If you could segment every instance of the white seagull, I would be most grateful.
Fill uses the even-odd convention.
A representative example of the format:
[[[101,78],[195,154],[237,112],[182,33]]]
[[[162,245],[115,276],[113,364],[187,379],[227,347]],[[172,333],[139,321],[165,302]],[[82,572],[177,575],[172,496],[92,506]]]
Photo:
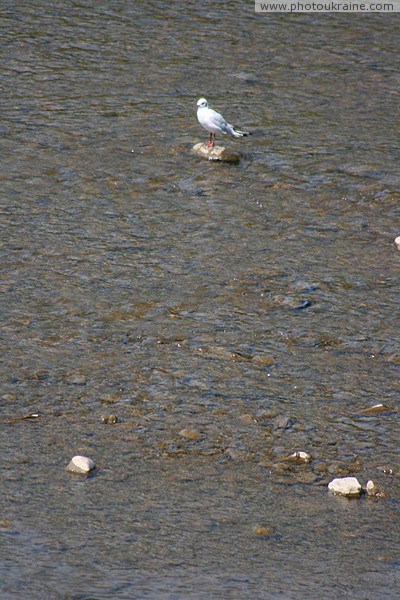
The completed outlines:
[[[228,123],[221,114],[208,107],[208,101],[204,98],[200,98],[197,103],[197,118],[199,122],[206,130],[210,132],[210,140],[206,142],[207,146],[212,147],[214,146],[217,132],[225,134],[229,133],[236,137],[239,137],[251,135],[251,132],[245,132],[233,129],[233,126]]]

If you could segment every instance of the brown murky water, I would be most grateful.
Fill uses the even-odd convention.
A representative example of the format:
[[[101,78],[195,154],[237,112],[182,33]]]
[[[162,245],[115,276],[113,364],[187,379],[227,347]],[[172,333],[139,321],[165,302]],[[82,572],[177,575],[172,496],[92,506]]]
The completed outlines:
[[[2,2],[1,125],[2,382],[1,393],[1,599],[57,600],[254,598],[311,599],[397,599],[400,582],[399,386],[398,279],[400,254],[392,242],[400,232],[398,15],[254,15],[252,3],[237,2],[126,2]],[[192,145],[208,136],[196,122],[195,103],[203,95],[234,124],[254,131],[251,138],[222,140],[245,155],[239,165],[211,164],[190,154]],[[334,477],[349,474],[380,484],[388,497],[350,501],[329,495],[326,484]],[[98,469],[85,480],[69,475],[64,468],[75,453],[91,456]],[[298,449],[313,454],[308,464],[289,463],[286,457]],[[382,413],[361,413],[378,402],[388,406]],[[102,424],[103,414],[116,414],[118,423]],[[34,412],[39,418],[19,419]]]

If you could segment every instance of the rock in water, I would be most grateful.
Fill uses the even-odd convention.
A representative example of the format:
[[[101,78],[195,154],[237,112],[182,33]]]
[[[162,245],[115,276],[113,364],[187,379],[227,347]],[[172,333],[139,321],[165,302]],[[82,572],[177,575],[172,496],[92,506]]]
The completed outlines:
[[[308,453],[303,451],[297,451],[288,457],[289,460],[297,462],[301,462],[306,463],[311,462],[312,458],[311,454]]]
[[[67,467],[67,470],[72,473],[82,474],[86,474],[95,468],[95,463],[89,458],[84,456],[78,455],[72,458]]]
[[[201,157],[207,158],[208,160],[212,160],[233,163],[238,163],[240,160],[240,154],[231,151],[222,146],[214,146],[210,148],[204,143],[198,143],[191,149],[195,154]]]
[[[188,428],[185,428],[181,430],[180,429],[179,434],[180,436],[191,440],[195,440],[200,439],[201,435],[197,430]]]
[[[390,411],[390,407],[381,403],[380,403],[370,407],[366,408],[360,411],[360,414],[373,414],[382,412],[386,412]]]
[[[386,497],[386,493],[373,482],[374,481],[369,480],[366,485],[366,492],[368,496],[374,496],[380,498],[384,498]]]
[[[328,486],[329,490],[335,494],[340,495],[351,497],[356,497],[360,495],[362,487],[361,485],[355,477],[345,477],[343,478],[338,478],[331,481]]]

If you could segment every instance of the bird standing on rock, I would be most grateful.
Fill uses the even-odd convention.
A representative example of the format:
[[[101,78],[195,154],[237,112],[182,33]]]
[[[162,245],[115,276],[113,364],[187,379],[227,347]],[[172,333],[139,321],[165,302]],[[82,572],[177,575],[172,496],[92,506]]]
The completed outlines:
[[[245,132],[233,129],[233,126],[228,123],[221,114],[208,107],[208,101],[204,98],[200,98],[197,103],[197,118],[199,122],[206,130],[210,132],[210,139],[205,143],[209,148],[213,147],[215,143],[216,132],[225,134],[228,133],[236,137],[241,137],[251,135],[251,132]]]

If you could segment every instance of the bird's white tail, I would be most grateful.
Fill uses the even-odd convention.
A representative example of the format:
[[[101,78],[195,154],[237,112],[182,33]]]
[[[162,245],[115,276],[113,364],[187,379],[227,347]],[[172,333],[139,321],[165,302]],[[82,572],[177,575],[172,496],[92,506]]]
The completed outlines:
[[[236,137],[243,137],[251,135],[251,132],[245,132],[238,130],[234,130],[232,127],[232,134]]]

